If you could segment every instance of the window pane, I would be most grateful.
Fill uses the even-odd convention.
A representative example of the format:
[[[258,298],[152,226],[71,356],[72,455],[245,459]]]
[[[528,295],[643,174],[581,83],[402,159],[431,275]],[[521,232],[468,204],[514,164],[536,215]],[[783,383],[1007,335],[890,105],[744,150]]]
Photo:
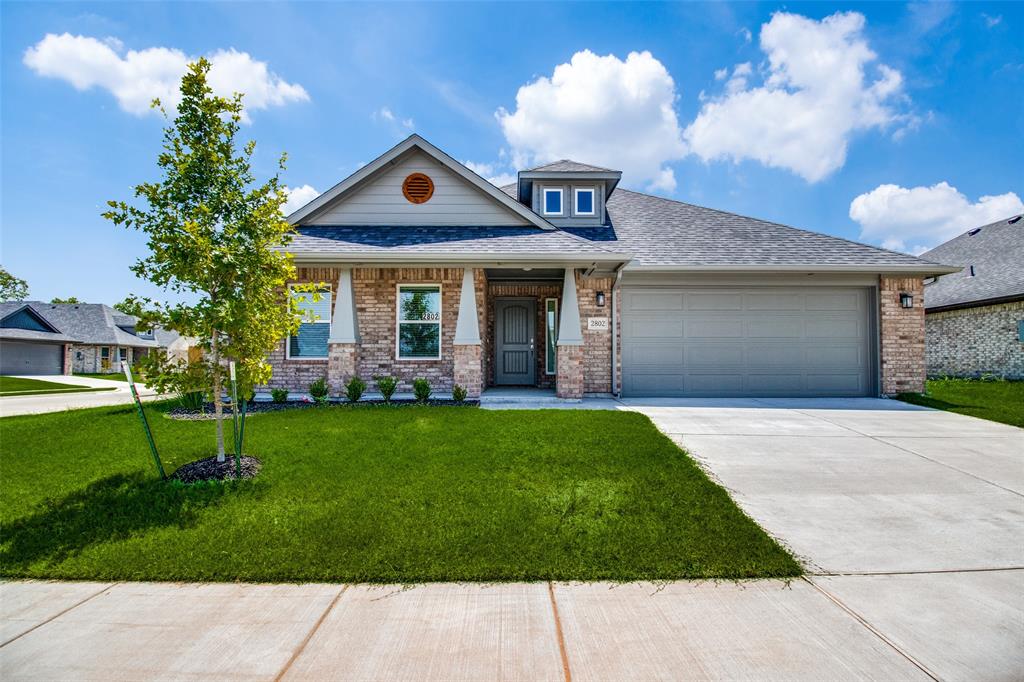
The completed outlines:
[[[328,356],[328,340],[330,332],[330,325],[321,323],[301,323],[297,335],[291,337],[289,341],[289,354],[291,358],[324,358]]]
[[[576,195],[576,209],[577,213],[585,213],[589,214],[594,212],[593,191],[588,190],[586,191],[579,191]]]
[[[440,348],[440,324],[431,324],[406,323],[399,326],[399,357],[404,359],[423,358],[438,358]]]
[[[562,212],[562,200],[561,191],[545,191],[544,195],[545,201],[545,213],[558,214]]]
[[[400,291],[400,321],[440,321],[440,289],[436,286],[401,286]]]
[[[546,373],[555,375],[557,366],[557,300],[549,298],[546,302],[546,313],[545,317],[546,321]]]
[[[314,301],[314,292],[308,292],[292,291],[292,296],[300,313],[303,322],[317,322],[330,323],[332,302],[331,290],[324,290],[319,292],[319,300]]]

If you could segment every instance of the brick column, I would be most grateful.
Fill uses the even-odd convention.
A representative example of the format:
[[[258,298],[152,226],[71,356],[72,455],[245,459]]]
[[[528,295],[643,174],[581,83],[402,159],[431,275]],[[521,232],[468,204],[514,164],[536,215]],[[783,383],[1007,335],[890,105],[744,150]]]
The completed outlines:
[[[891,395],[903,392],[923,392],[925,388],[926,367],[925,354],[925,314],[923,296],[923,280],[919,277],[893,277],[881,276],[879,288],[880,326],[881,390],[883,394]],[[913,298],[913,308],[902,308],[900,300],[900,293],[912,294]]]
[[[578,400],[582,398],[584,393],[584,347],[579,345],[559,345],[557,351],[556,395],[560,398]]]
[[[480,344],[455,344],[454,349],[454,383],[466,389],[468,398],[476,399],[480,397],[482,390],[482,352]]]
[[[344,393],[344,385],[356,374],[357,360],[357,348],[355,343],[330,343],[328,351],[328,364],[327,379],[331,395],[340,395]]]
[[[64,351],[63,374],[69,376],[73,374],[73,359],[72,344],[65,344],[63,347]]]

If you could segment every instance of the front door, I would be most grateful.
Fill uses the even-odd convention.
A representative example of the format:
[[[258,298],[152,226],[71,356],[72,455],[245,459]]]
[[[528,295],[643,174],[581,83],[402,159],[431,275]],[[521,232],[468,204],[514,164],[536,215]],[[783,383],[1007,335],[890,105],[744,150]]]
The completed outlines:
[[[495,353],[495,384],[500,385],[534,385],[536,381],[535,343],[536,333],[536,299],[495,299]]]

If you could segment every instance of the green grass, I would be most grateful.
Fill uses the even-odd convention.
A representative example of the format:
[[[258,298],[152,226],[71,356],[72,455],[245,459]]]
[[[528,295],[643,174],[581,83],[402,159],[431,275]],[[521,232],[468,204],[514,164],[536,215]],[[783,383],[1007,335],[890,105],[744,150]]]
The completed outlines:
[[[290,581],[354,581],[377,582],[729,578],[799,576],[800,565],[735,506],[731,499],[645,417],[636,413],[568,410],[496,412],[466,407],[324,407],[258,415],[247,422],[246,452],[263,459],[263,471],[252,481],[186,486],[158,481],[141,429],[131,406],[0,419],[0,574],[10,577],[113,580]],[[156,414],[165,404],[147,410],[168,471],[213,453],[213,423],[173,421]]]
[[[925,394],[901,394],[898,398],[906,402],[963,414],[1020,427],[1024,427],[1024,381],[989,381],[966,379],[939,379],[927,381]]]
[[[120,372],[114,373],[75,373],[75,376],[88,377],[88,378],[103,379],[114,381],[118,381],[123,383],[127,383],[127,379],[125,378],[124,374]],[[141,377],[136,375],[135,378],[137,383],[141,382]]]
[[[7,376],[0,376],[0,396],[17,395],[31,395],[55,393],[90,392],[96,391],[115,390],[117,387],[105,388],[94,388],[48,381]]]

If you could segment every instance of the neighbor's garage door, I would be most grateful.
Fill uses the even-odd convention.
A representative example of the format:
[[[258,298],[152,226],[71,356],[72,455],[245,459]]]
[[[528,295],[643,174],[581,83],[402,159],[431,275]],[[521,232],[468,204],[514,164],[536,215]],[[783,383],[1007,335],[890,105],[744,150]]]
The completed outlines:
[[[14,341],[1,341],[0,346],[0,375],[57,375],[62,374],[63,362],[63,345],[31,343]]]
[[[749,288],[695,287],[623,287],[622,350],[623,393],[627,396],[864,396],[873,393],[870,288],[780,287]]]

